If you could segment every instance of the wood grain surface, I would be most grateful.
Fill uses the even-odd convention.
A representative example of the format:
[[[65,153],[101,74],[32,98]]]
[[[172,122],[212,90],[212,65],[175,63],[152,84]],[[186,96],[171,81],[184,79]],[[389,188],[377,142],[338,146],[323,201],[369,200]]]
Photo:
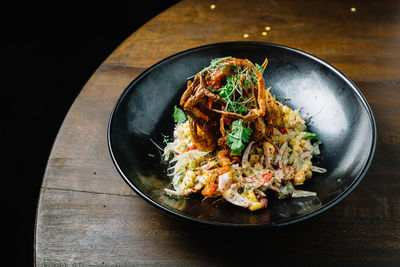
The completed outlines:
[[[220,265],[257,262],[264,264],[324,264],[393,265],[400,264],[400,38],[400,1],[394,1],[237,1],[201,1],[187,0],[179,3],[155,17],[125,40],[98,69],[88,81],[68,113],[55,141],[44,176],[38,208],[35,235],[35,260],[37,266],[58,265],[118,266],[147,265]],[[347,198],[325,213],[303,222],[272,230],[233,230],[206,227],[187,223],[164,214],[140,198],[125,184],[112,163],[107,146],[107,125],[110,113],[118,97],[130,82],[149,66],[177,52],[201,45],[218,42],[243,40],[272,42],[297,48],[319,57],[337,68],[355,83],[367,99],[374,113],[378,131],[377,145],[374,160],[364,180]]]

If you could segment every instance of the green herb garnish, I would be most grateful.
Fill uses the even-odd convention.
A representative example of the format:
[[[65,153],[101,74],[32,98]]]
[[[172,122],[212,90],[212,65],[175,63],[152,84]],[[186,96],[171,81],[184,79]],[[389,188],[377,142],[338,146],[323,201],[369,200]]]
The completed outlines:
[[[314,139],[319,141],[320,140],[316,134],[314,133],[307,132],[305,136],[307,139]]]
[[[243,87],[240,81],[240,75],[227,76],[226,80],[226,85],[219,90],[219,95],[227,104],[226,110],[230,112],[242,114],[242,115],[247,114],[248,110],[247,106],[252,103],[253,97],[245,98],[243,92]],[[244,84],[246,87],[250,87],[248,80],[244,80]],[[238,73],[243,73],[243,71],[238,70]]]
[[[179,200],[183,199],[184,200],[189,199],[189,197],[174,196],[169,194],[168,193],[168,197],[172,199]]]
[[[214,93],[218,93],[219,91],[219,89],[215,89],[211,87],[208,87],[208,91],[209,90]]]
[[[209,71],[210,69],[214,69],[218,67],[224,67],[225,65],[226,64],[222,65],[221,63],[223,63],[221,62],[228,59],[232,57],[230,56],[226,56],[228,57],[216,58],[212,59],[209,66],[202,70],[205,71]]]
[[[227,143],[231,149],[231,154],[234,156],[240,156],[242,152],[242,151],[245,147],[244,143],[248,143],[250,141],[250,137],[253,132],[253,130],[244,126],[243,125],[243,120],[241,119],[237,119],[239,120],[235,120],[232,124],[232,132],[228,135],[227,139]]]
[[[219,198],[212,203],[213,204],[215,204],[219,202],[224,203],[224,198],[221,197]]]
[[[178,200],[182,199],[182,197],[170,195],[168,195],[168,197],[174,199]]]
[[[179,108],[176,106],[174,106],[174,111],[173,116],[175,123],[181,124],[182,123],[186,122],[188,118],[187,117],[183,110]]]
[[[287,97],[278,97],[274,95],[275,96],[273,96],[275,100],[282,102],[283,101],[290,101],[291,99]]]
[[[263,67],[256,63],[255,62],[255,67],[261,72],[259,73],[263,73],[264,69],[263,71]]]
[[[148,153],[149,158],[150,157],[153,157],[154,159],[155,155],[154,154]]]
[[[163,137],[163,143],[167,144],[169,141],[169,136],[162,134],[161,134]]]

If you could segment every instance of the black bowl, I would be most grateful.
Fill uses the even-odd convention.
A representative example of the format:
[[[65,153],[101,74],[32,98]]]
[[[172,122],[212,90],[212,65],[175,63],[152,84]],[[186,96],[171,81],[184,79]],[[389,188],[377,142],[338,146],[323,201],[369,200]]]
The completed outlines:
[[[250,42],[231,42],[208,45],[181,52],[161,61],[144,72],[131,83],[119,98],[111,114],[108,130],[108,143],[112,159],[123,178],[134,191],[150,203],[164,211],[182,218],[207,224],[233,226],[280,226],[300,221],[320,213],[335,205],[344,198],[360,183],[372,160],[376,142],[376,126],[372,112],[367,102],[355,85],[336,69],[320,59],[301,51],[275,44]],[[320,147],[322,155],[314,159],[314,164],[329,170],[324,174],[314,173],[313,178],[299,188],[317,192],[316,197],[278,199],[269,196],[269,205],[266,209],[252,212],[215,199],[204,199],[200,194],[179,200],[168,197],[163,190],[171,181],[166,175],[167,165],[160,160],[162,152],[158,147],[164,148],[163,135],[173,136],[174,123],[172,117],[174,105],[178,105],[180,97],[185,89],[188,78],[195,74],[208,65],[211,59],[226,56],[245,58],[260,65],[267,56],[269,63],[264,73],[266,87],[272,86],[271,92],[278,97],[287,98],[285,104],[292,108],[301,109],[301,113],[309,115],[311,119],[307,125],[309,130],[317,134],[323,143]]]

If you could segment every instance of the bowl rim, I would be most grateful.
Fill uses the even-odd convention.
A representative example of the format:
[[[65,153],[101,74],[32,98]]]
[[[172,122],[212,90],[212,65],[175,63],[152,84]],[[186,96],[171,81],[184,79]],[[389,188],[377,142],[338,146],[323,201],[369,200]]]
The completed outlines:
[[[232,41],[230,42],[220,42],[203,45],[184,50],[169,56],[157,62],[145,70],[134,79],[129,84],[120,95],[116,101],[110,114],[107,127],[107,146],[114,165],[123,179],[131,189],[146,201],[152,205],[167,213],[185,221],[189,220],[190,222],[199,223],[203,225],[242,228],[268,228],[284,226],[292,224],[306,220],[324,212],[331,208],[348,196],[357,186],[361,182],[368,170],[372,162],[374,155],[376,146],[377,134],[376,122],[371,108],[366,99],[358,88],[353,82],[337,69],[323,60],[311,54],[289,46],[266,42],[248,41]],[[113,151],[111,137],[111,129],[114,116],[119,106],[127,93],[143,78],[159,66],[173,60],[178,57],[193,53],[197,51],[213,47],[236,45],[251,45],[271,47],[275,47],[290,51],[304,56],[326,67],[332,71],[342,79],[347,82],[359,98],[366,109],[369,117],[372,128],[372,142],[367,161],[357,176],[349,186],[339,195],[324,206],[319,208],[308,214],[303,215],[297,218],[279,223],[259,224],[244,224],[217,222],[203,220],[187,215],[182,214],[160,204],[149,197],[133,184],[120,168]]]

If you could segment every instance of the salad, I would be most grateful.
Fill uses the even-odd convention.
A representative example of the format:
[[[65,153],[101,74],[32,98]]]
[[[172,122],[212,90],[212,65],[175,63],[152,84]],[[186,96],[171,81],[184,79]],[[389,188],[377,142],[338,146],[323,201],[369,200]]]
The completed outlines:
[[[173,116],[175,124],[174,139],[165,146],[163,155],[165,160],[169,162],[168,175],[172,178],[171,187],[164,189],[167,194],[174,197],[186,197],[195,193],[201,194],[207,198],[222,198],[230,203],[254,211],[268,207],[267,190],[274,191],[278,198],[316,196],[315,192],[299,190],[295,188],[312,177],[313,172],[324,173],[326,169],[314,166],[311,161],[313,156],[320,154],[319,146],[321,142],[316,134],[309,132],[299,110],[293,110],[276,99],[265,85],[263,73],[268,63],[267,58],[262,65],[254,64],[246,59],[224,57],[211,60],[210,65],[192,77],[187,83],[187,87],[180,100],[180,107],[175,106]]]

